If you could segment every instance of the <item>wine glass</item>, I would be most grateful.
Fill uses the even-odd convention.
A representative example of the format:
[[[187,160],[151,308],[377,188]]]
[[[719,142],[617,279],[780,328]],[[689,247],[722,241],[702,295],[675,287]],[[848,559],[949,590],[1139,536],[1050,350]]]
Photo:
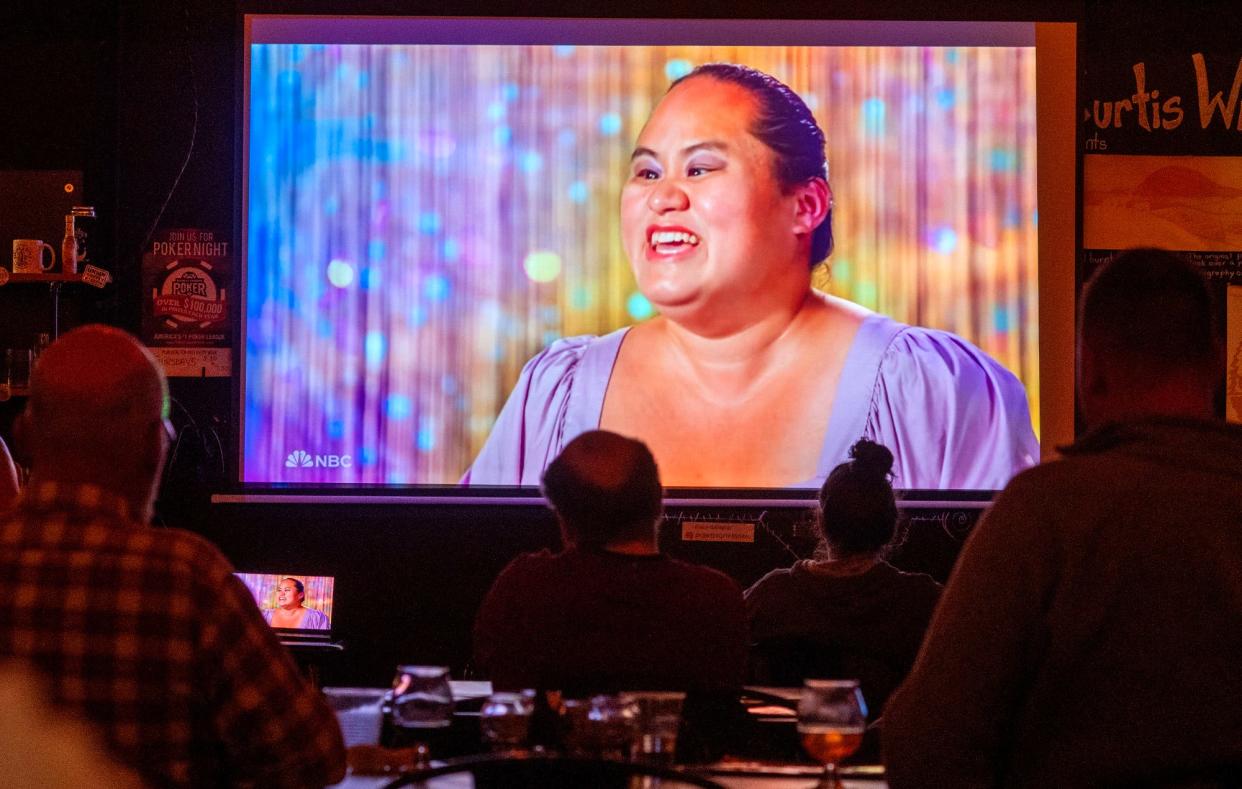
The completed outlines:
[[[446,728],[452,723],[453,709],[453,700],[448,668],[440,666],[403,665],[397,667],[391,694],[391,722],[401,729],[417,729],[421,730]]]
[[[856,680],[824,680],[813,679],[805,681],[798,708],[798,730],[804,751],[826,767],[818,789],[838,789],[837,763],[855,752],[862,743],[866,722],[867,709]]]
[[[528,738],[534,706],[534,696],[522,693],[498,692],[490,695],[480,710],[480,729],[483,738],[493,750],[512,750],[520,748]]]

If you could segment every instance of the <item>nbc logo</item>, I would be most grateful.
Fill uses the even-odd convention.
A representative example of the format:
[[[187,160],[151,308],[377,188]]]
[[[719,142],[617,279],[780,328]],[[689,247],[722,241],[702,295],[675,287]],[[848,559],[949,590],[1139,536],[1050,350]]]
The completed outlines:
[[[288,454],[285,460],[285,467],[290,468],[311,468],[314,464],[310,455],[303,450],[296,450]]]
[[[286,468],[296,469],[317,468],[351,468],[353,458],[349,455],[325,454],[318,454],[312,455],[301,449],[290,452],[287,456],[284,464]]]

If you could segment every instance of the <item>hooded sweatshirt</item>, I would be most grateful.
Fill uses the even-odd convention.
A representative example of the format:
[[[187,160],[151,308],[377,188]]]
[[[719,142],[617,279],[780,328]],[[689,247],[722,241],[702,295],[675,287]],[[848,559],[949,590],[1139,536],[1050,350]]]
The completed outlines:
[[[889,694],[906,675],[914,660],[942,588],[929,576],[903,572],[881,560],[858,574],[844,575],[832,573],[832,562],[801,561],[788,568],[771,571],[745,593],[756,679],[779,684],[798,684],[807,677],[858,678],[872,717],[878,716]]]

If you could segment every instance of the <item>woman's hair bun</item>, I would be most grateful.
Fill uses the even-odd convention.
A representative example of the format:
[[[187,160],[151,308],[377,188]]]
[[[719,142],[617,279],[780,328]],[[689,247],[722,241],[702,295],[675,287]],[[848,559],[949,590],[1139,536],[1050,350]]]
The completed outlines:
[[[882,477],[888,477],[891,473],[894,460],[894,456],[890,450],[882,445],[867,439],[860,439],[850,449],[850,456],[853,461],[853,465],[861,470],[873,473]]]

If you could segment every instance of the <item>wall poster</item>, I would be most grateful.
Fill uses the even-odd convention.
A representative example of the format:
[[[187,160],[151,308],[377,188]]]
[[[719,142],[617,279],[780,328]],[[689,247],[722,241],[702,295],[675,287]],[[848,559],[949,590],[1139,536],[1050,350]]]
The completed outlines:
[[[172,229],[159,233],[143,258],[143,340],[162,363],[168,376],[191,377],[226,377],[231,375],[232,328],[229,322],[228,290],[231,279],[230,243],[211,231],[199,229]]]
[[[1242,328],[1236,292],[1242,289],[1242,59],[1237,52],[1212,52],[1153,45],[1149,54],[1099,55],[1089,69],[1093,82],[1085,91],[1082,112],[1084,150],[1083,167],[1083,249],[1078,272],[1079,287],[1099,265],[1120,250],[1147,245],[1173,250],[1199,266],[1218,294],[1219,322],[1233,349],[1227,373],[1226,417],[1242,423],[1242,358],[1234,347]]]

